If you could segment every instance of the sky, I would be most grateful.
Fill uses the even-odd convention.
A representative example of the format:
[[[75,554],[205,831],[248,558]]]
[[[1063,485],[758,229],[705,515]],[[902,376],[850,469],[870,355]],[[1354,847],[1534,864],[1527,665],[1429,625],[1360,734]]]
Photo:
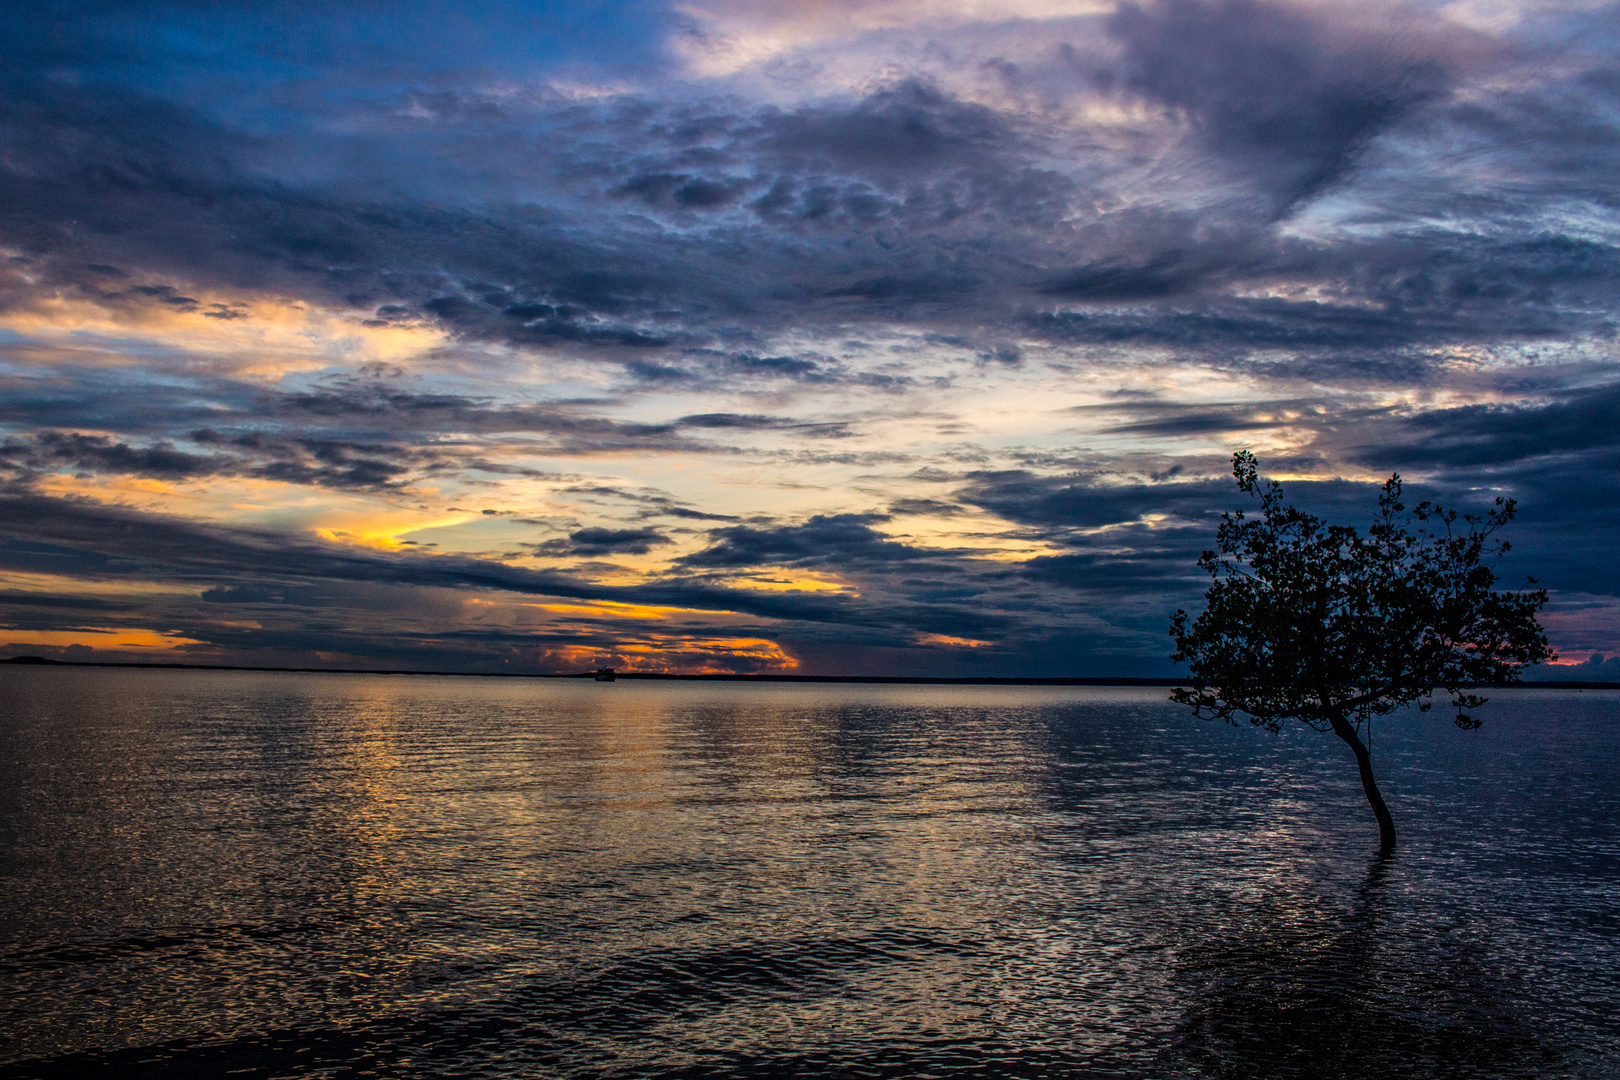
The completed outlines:
[[[1466,509],[1517,498],[1503,585],[1535,577],[1551,592],[1543,618],[1565,676],[1620,679],[1620,345],[1620,4],[1485,0],[1400,5],[1181,0],[741,0],[515,3],[45,2],[12,9],[0,30],[0,653],[79,659],[533,673],[590,670],[947,676],[1159,676],[1172,674],[1167,619],[1208,585],[1194,564],[1224,510],[1240,507],[1229,457],[1248,448],[1300,503],[1350,525],[1370,521],[1377,483],[1399,470],[1412,494]]]

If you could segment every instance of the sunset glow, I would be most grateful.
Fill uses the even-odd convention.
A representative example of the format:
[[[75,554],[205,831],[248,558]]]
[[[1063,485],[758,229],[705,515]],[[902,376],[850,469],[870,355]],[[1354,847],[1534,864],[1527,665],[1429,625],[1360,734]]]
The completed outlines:
[[[9,59],[0,162],[0,652],[99,659],[550,673],[606,665],[670,672],[1079,676],[1170,674],[1166,618],[1200,596],[1195,560],[1236,498],[1227,464],[1244,447],[1310,507],[1362,523],[1374,484],[1399,469],[1415,494],[1468,508],[1501,494],[1521,501],[1505,583],[1534,575],[1553,592],[1546,620],[1564,663],[1601,667],[1620,646],[1615,411],[1616,126],[1605,10],[1581,4],[1336,5],[1235,0],[755,3],[721,0],[556,12],[500,3],[449,15],[434,5],[221,15],[183,6],[104,10],[58,27],[26,13]]]

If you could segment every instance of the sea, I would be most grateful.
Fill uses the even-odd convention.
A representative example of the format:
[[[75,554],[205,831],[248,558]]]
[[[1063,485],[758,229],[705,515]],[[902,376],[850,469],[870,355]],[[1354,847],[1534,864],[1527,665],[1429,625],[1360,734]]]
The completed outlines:
[[[1398,854],[1384,862],[1351,757],[1337,739],[1301,728],[1279,734],[1199,720],[1156,688],[705,683],[19,667],[0,669],[0,1077],[355,1077],[1620,1077],[1620,692],[1524,689],[1491,693],[1480,731],[1459,731],[1440,708],[1379,719],[1372,732],[1374,761],[1401,834]]]

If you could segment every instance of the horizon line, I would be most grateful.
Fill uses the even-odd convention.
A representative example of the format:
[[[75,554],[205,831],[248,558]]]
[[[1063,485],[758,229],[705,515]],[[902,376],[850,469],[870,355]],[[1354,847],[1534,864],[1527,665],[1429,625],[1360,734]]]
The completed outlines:
[[[880,684],[1171,687],[1192,685],[1186,677],[1134,677],[904,676],[646,672],[614,671],[614,680]],[[594,679],[598,672],[480,672],[391,668],[324,668],[301,666],[265,666],[166,662],[58,660],[34,655],[19,655],[0,659],[0,666],[64,666],[132,669],[376,675],[488,678],[565,679]],[[1620,689],[1620,682],[1537,679],[1508,684],[1490,684],[1493,689],[1510,689],[1518,687],[1580,689]]]

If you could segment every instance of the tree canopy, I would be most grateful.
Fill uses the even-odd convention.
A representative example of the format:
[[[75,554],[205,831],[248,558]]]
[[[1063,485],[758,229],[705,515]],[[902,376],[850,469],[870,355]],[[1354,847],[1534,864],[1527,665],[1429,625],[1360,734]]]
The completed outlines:
[[[1460,515],[1426,501],[1406,507],[1398,473],[1383,484],[1373,522],[1366,530],[1331,524],[1286,502],[1280,483],[1260,480],[1255,455],[1242,451],[1233,457],[1233,473],[1242,492],[1259,500],[1259,516],[1237,511],[1222,515],[1216,550],[1203,552],[1198,565],[1214,578],[1197,619],[1177,610],[1169,630],[1177,645],[1172,660],[1187,663],[1192,684],[1171,694],[1200,715],[1236,723],[1242,718],[1276,732],[1290,719],[1339,735],[1355,752],[1367,796],[1379,820],[1382,851],[1394,850],[1394,827],[1372,775],[1369,753],[1359,734],[1367,721],[1415,701],[1426,711],[1437,690],[1449,696],[1458,727],[1478,728],[1473,711],[1486,702],[1474,688],[1517,682],[1522,667],[1555,658],[1535,615],[1546,602],[1545,589],[1498,591],[1492,562],[1510,549],[1493,535],[1516,516],[1515,500],[1498,498],[1486,513]]]

